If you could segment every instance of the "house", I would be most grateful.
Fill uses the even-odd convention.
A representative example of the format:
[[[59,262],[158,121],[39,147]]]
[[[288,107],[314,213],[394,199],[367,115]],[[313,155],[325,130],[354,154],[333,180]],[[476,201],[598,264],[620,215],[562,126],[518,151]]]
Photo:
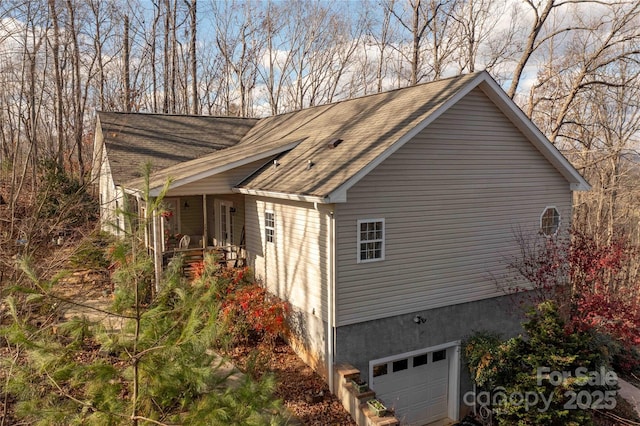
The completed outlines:
[[[396,414],[411,425],[446,419],[459,419],[462,396],[472,385],[461,365],[460,341],[474,330],[486,329],[515,334],[520,324],[508,308],[509,298],[499,291],[491,277],[505,273],[505,258],[517,250],[514,231],[552,234],[571,219],[572,191],[590,188],[584,179],[530,121],[485,71],[257,120],[132,114],[98,113],[95,172],[100,174],[102,217],[111,221],[125,193],[138,198],[146,182],[132,173],[149,155],[159,164],[149,180],[150,196],[159,195],[168,177],[172,179],[164,201],[171,217],[155,217],[149,239],[159,265],[166,241],[159,237],[175,233],[191,235],[191,245],[237,247],[246,250],[247,262],[271,292],[290,302],[294,307],[297,351],[335,387],[334,365],[344,361],[358,368],[381,399],[396,408]]]

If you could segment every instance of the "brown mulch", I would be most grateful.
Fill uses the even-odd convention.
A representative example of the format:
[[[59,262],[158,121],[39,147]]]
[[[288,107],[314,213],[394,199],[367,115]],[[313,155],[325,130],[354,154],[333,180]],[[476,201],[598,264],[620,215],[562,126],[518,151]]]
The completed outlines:
[[[241,370],[246,371],[249,363],[255,362],[257,365],[252,375],[259,378],[265,371],[275,374],[277,386],[275,394],[291,414],[304,425],[356,425],[335,395],[331,394],[325,381],[298,357],[293,351],[290,346],[282,341],[278,341],[275,346],[263,345],[256,347],[248,345],[236,347],[233,351],[227,354]]]

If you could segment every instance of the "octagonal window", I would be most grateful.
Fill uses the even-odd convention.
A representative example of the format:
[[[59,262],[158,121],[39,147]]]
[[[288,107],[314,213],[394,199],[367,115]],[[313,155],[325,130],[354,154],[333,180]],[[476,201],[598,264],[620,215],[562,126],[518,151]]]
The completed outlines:
[[[559,211],[554,207],[547,207],[544,211],[541,216],[540,223],[541,230],[544,235],[548,236],[552,236],[556,234],[559,228],[561,219]]]

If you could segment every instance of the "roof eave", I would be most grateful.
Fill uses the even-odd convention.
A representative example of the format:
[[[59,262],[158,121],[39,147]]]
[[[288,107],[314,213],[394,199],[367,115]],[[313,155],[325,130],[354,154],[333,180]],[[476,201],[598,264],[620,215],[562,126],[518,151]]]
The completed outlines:
[[[120,188],[126,193],[126,194],[138,197],[142,196],[142,191],[138,189],[124,187],[119,185],[116,186]]]
[[[327,197],[316,196],[290,193],[286,193],[266,190],[252,189],[241,187],[241,188],[232,188],[232,192],[248,195],[266,197],[280,199],[313,203],[326,204],[333,202]]]
[[[228,171],[241,166],[273,156],[292,149],[300,143],[300,141],[296,141],[291,143],[256,154],[248,156],[236,161],[225,164],[221,166],[206,170],[202,172],[186,176],[180,179],[176,179],[171,182],[170,189],[174,189],[196,181]],[[149,189],[149,195],[153,196],[157,196],[164,190],[164,181],[154,182]],[[156,173],[164,173],[161,170]],[[166,175],[170,178],[170,172]],[[201,157],[198,161],[202,161]],[[185,165],[182,162],[181,166]]]
[[[578,183],[578,182],[570,184],[570,189],[573,191],[588,191],[592,189],[591,185],[587,183],[586,184],[586,180],[585,183]]]

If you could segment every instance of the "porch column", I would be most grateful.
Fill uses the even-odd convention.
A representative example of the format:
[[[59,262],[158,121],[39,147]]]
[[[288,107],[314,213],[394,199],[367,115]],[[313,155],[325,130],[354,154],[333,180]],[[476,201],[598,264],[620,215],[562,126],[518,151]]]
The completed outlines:
[[[160,222],[158,212],[154,210],[151,213],[153,216],[152,222],[154,239],[153,244],[154,258],[155,280],[155,287],[156,295],[160,290],[160,284],[162,273],[163,262],[162,261],[162,246],[160,226]]]
[[[204,224],[203,229],[203,239],[202,243],[204,249],[208,246],[208,232],[207,201],[207,195],[203,193],[203,220]]]

